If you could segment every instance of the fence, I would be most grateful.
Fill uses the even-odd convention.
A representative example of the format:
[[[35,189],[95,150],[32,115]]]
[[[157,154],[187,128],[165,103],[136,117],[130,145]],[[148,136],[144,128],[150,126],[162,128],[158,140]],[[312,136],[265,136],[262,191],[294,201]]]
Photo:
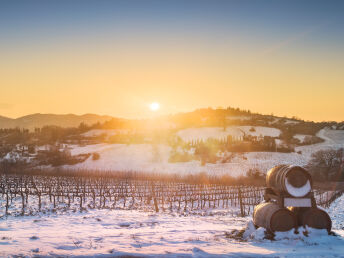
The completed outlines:
[[[49,211],[76,209],[81,211],[88,208],[127,209],[141,209],[158,211],[175,210],[180,212],[213,208],[236,208],[240,216],[249,215],[253,210],[254,206],[263,201],[264,188],[255,186],[232,186],[213,184],[191,184],[176,182],[167,182],[143,180],[123,179],[104,177],[80,177],[11,175],[1,174],[0,179],[0,215],[23,215]],[[320,206],[326,207],[342,193],[334,191],[327,192],[321,191],[315,191],[315,196]]]

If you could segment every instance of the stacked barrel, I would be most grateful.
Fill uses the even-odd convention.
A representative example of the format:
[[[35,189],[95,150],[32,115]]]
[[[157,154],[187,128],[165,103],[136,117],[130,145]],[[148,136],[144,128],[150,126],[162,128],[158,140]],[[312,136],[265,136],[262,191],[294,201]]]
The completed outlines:
[[[256,227],[265,227],[269,232],[282,231],[287,231],[300,226],[306,227],[306,226],[318,229],[325,229],[330,232],[332,224],[330,217],[325,211],[317,207],[312,190],[312,179],[308,171],[301,167],[290,165],[279,165],[269,170],[266,176],[266,184],[267,186],[264,197],[265,201],[255,207],[253,215],[253,221]]]

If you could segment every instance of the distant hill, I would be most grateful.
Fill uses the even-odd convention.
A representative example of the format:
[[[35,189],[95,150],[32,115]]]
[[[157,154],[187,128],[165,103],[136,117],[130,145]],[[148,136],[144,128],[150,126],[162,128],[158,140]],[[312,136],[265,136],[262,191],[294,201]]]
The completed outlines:
[[[8,128],[12,128],[14,124],[14,121],[15,119],[8,118],[3,116],[0,116],[0,128]],[[4,127],[3,126],[4,124]]]
[[[95,129],[102,129],[151,128],[158,125],[164,128],[179,128],[202,127],[224,127],[232,125],[243,126],[261,126],[278,128],[283,131],[286,130],[293,134],[304,134],[315,135],[318,131],[326,126],[330,126],[334,129],[344,129],[344,122],[339,123],[335,122],[321,122],[305,121],[297,118],[277,117],[279,116],[261,114],[229,107],[225,109],[220,108],[216,109],[208,108],[198,109],[191,112],[180,113],[158,117],[154,123],[151,119],[126,119],[109,116],[104,116],[93,114],[78,115],[72,114],[59,115],[55,114],[33,114],[14,119],[0,116],[0,128],[26,128],[31,130],[49,125],[53,125],[63,127],[78,127],[82,122],[88,125],[92,125],[99,122],[101,124]]]
[[[109,120],[114,118],[110,116],[102,116],[94,114],[77,115],[71,114],[62,115],[50,114],[41,114],[37,113],[39,114],[34,114],[21,117],[14,119],[9,118],[0,116],[0,128],[16,128],[14,127],[24,128],[32,130],[38,127],[42,127],[48,125],[52,125],[64,127],[75,127],[79,126],[82,122],[86,124],[90,125],[94,124],[98,122],[102,123]]]

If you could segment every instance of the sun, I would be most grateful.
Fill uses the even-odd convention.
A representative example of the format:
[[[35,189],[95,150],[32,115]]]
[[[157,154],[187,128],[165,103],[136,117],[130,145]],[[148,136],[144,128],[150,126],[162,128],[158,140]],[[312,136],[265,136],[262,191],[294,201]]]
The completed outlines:
[[[150,110],[155,111],[159,110],[160,108],[160,104],[156,102],[154,102],[149,105]]]

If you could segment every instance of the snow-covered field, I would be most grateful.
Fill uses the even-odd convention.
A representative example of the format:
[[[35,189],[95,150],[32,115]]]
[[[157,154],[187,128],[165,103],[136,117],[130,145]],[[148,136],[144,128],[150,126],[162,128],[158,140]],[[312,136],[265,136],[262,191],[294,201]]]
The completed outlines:
[[[226,139],[229,135],[236,139],[241,139],[244,135],[259,136],[265,136],[278,137],[281,132],[279,129],[267,127],[253,126],[228,126],[225,131],[220,127],[210,127],[194,128],[190,128],[178,131],[177,134],[183,141],[188,142],[199,140],[203,140],[204,141],[211,138],[214,139],[221,139],[219,140]],[[252,127],[255,131],[250,131]]]
[[[321,130],[317,133],[317,136],[325,140],[324,142],[316,144],[297,147],[296,146],[295,151],[301,151],[306,160],[309,160],[311,154],[317,151],[327,149],[335,149],[344,148],[344,130],[333,130],[326,128]]]
[[[344,195],[341,196],[341,197],[337,199],[333,202],[328,210],[330,217],[331,215],[332,221],[332,227],[336,229],[340,229],[344,230]]]
[[[226,139],[229,135],[233,137],[235,139],[240,138],[244,135],[243,132],[236,127],[227,127],[225,131],[224,129],[220,127],[205,127],[201,128],[190,128],[178,131],[177,134],[183,141],[188,142],[199,140],[203,140],[204,141],[211,138],[212,139],[220,139],[218,140]]]
[[[137,171],[163,173],[180,173],[184,174],[204,172],[211,174],[228,174],[232,176],[238,176],[244,174],[251,168],[257,168],[264,172],[274,166],[281,164],[293,164],[303,166],[307,164],[311,157],[311,154],[321,149],[340,148],[344,148],[344,130],[338,130],[322,129],[317,135],[325,140],[324,142],[312,145],[301,146],[296,148],[294,153],[266,152],[251,152],[238,155],[229,162],[212,164],[208,163],[202,166],[200,161],[196,161],[173,163],[169,163],[168,160],[170,155],[171,147],[166,145],[136,144],[127,145],[123,144],[100,144],[84,146],[85,147],[72,146],[72,155],[96,152],[100,154],[100,160],[92,160],[92,157],[82,163],[71,166],[64,166],[67,168],[79,169],[125,171]],[[228,129],[229,131],[224,132],[219,128],[202,128],[203,132],[202,137],[207,137],[211,135],[220,135],[228,133],[233,129]],[[249,132],[259,134],[266,130],[265,134],[276,135],[277,131],[269,130],[274,128],[260,127],[266,129],[260,129],[256,126],[256,132]],[[193,134],[186,129],[183,133],[184,137],[192,136]],[[240,126],[241,130],[249,131],[250,127]],[[301,154],[296,153],[301,150]]]
[[[243,131],[246,135],[257,136],[264,136],[277,137],[280,135],[281,131],[278,129],[269,127],[253,126],[238,126],[239,129]],[[254,131],[251,131],[252,128],[254,128]]]
[[[169,211],[157,213],[151,211],[114,209],[92,209],[81,212],[77,210],[60,210],[56,213],[47,212],[31,216],[10,216],[0,218],[0,257],[17,255],[22,256],[102,256],[109,257],[129,255],[133,256],[192,257],[338,257],[344,257],[344,194],[334,202],[327,210],[333,221],[333,230],[337,236],[331,236],[320,230],[310,230],[309,238],[302,234],[303,228],[298,235],[292,232],[278,233],[275,241],[264,239],[264,232],[262,228],[256,229],[252,227],[251,216],[242,218],[237,216],[238,208],[202,210],[198,211],[174,212]],[[100,144],[84,146],[70,146],[72,155],[96,152],[100,154],[99,160],[93,160],[92,156],[84,162],[65,168],[123,171],[138,171],[164,173],[191,173],[206,172],[210,174],[228,174],[234,176],[241,175],[253,167],[265,171],[278,164],[287,164],[306,165],[312,154],[318,150],[344,148],[344,130],[322,129],[317,135],[326,141],[317,144],[297,147],[295,153],[253,152],[236,155],[229,163],[206,164],[202,166],[199,161],[168,163],[171,149],[168,145],[134,144]],[[201,132],[183,130],[180,136],[185,140],[200,138],[205,139],[215,136],[219,138],[237,134],[265,135],[276,136],[278,132],[266,127],[255,127],[255,132],[251,132],[249,126],[224,131],[220,128],[202,128]],[[243,239],[234,238],[235,233],[246,228]]]
[[[272,152],[255,152],[239,153],[219,152],[217,153],[219,160],[215,163],[210,163],[202,164],[195,155],[187,162],[169,162],[173,149],[169,145],[163,144],[96,144],[83,146],[73,145],[64,146],[73,155],[91,153],[99,153],[99,160],[92,155],[85,161],[74,165],[67,165],[62,168],[107,171],[129,171],[159,173],[193,174],[203,172],[213,175],[221,175],[226,174],[234,177],[243,175],[251,169],[257,169],[264,172],[277,165],[284,164],[292,164],[301,166],[305,166],[311,158],[312,153],[320,150],[344,148],[344,130],[335,130],[326,128],[318,131],[317,136],[325,140],[324,142],[296,147],[294,152],[290,153]],[[228,126],[226,131],[218,127],[192,128],[179,131],[176,133],[185,141],[193,141],[201,139],[205,140],[211,138],[224,139],[229,135],[240,138],[245,134],[249,134],[253,136],[270,136],[275,137],[279,135],[280,131],[275,128],[256,126],[254,131],[251,130],[252,126]],[[4,155],[4,160],[14,161],[23,160],[30,161],[34,156],[22,157],[18,151]],[[86,133],[88,136],[101,135],[106,131],[107,136],[115,135],[118,131],[110,130],[92,130]],[[176,150],[183,156],[185,151],[190,155],[194,155],[194,148],[184,150],[180,147]],[[40,146],[39,150],[46,150],[50,146]],[[283,142],[279,139],[275,139],[276,143],[284,145]],[[304,139],[305,135],[296,135],[300,140]],[[49,168],[46,165],[42,168]]]
[[[295,137],[294,138],[298,139],[302,144],[307,136],[308,137],[311,135],[297,134],[293,136]]]
[[[119,144],[98,144],[81,147],[75,147],[72,151],[73,155],[96,152],[100,154],[100,160],[92,160],[91,157],[84,162],[71,166],[64,166],[64,168],[97,170],[130,171],[138,171],[158,173],[172,173],[187,174],[205,172],[218,175],[227,174],[234,176],[238,176],[243,174],[251,168],[256,168],[265,171],[276,165],[283,163],[302,165],[306,164],[308,160],[303,158],[305,156],[295,153],[291,153],[253,152],[247,153],[242,156],[238,156],[228,163],[215,163],[217,164],[208,163],[202,166],[200,162],[195,160],[187,162],[169,163],[168,161],[170,154],[171,148],[166,145],[135,144],[131,145]]]
[[[126,255],[133,255],[151,257],[161,256],[166,257],[295,257],[343,257],[344,251],[343,209],[344,201],[344,195],[335,201],[328,211],[333,220],[333,229],[337,236],[330,236],[322,230],[310,230],[310,236],[306,237],[302,233],[303,229],[299,229],[300,235],[292,232],[278,233],[275,241],[263,239],[264,232],[262,228],[255,230],[250,222],[252,217],[238,217],[229,210],[210,210],[201,212],[197,214],[156,213],[133,210],[92,210],[80,213],[50,214],[20,217],[10,217],[0,219],[0,256],[4,257],[13,255],[32,256],[106,256],[110,257]],[[232,238],[233,230],[239,230],[246,228],[243,240]]]

